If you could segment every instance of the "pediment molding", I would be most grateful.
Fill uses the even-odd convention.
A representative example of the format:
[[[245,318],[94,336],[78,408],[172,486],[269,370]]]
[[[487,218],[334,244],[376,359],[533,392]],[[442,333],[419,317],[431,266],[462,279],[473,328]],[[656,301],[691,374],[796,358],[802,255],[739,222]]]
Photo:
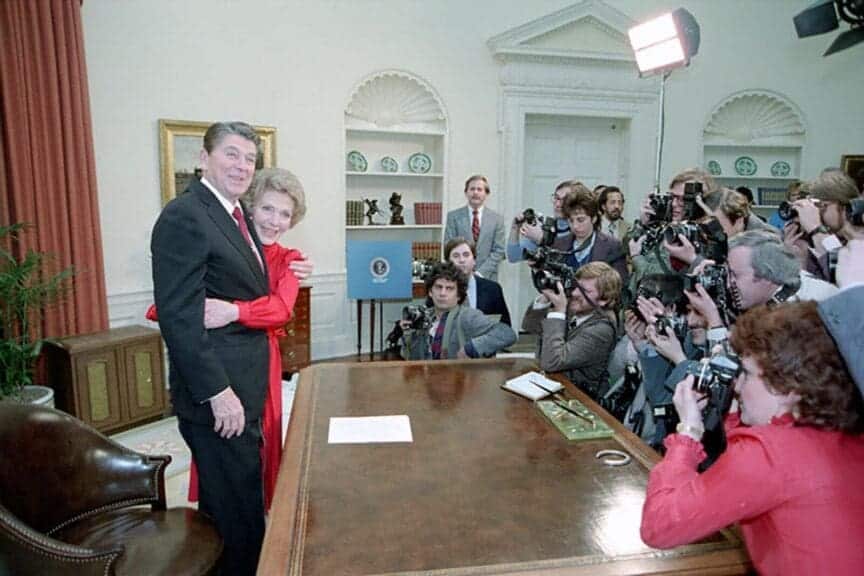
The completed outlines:
[[[634,61],[627,37],[627,30],[636,23],[630,18],[601,0],[584,0],[578,3],[508,30],[489,39],[487,44],[495,57],[501,60],[559,61],[564,60],[596,60],[628,63]]]

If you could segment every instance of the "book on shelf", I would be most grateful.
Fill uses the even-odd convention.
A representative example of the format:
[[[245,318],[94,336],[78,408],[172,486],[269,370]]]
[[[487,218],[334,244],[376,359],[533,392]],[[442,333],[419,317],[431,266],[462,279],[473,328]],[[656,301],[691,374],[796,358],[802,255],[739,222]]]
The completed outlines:
[[[364,224],[364,205],[362,200],[346,200],[346,225],[351,226],[359,226]]]
[[[546,378],[544,375],[534,371],[532,371],[506,381],[501,387],[506,390],[535,401],[565,389],[563,385],[557,381]]]
[[[418,202],[414,204],[415,223],[418,225],[436,225],[441,223],[441,202]]]
[[[415,260],[441,260],[441,242],[412,242],[412,258]]]

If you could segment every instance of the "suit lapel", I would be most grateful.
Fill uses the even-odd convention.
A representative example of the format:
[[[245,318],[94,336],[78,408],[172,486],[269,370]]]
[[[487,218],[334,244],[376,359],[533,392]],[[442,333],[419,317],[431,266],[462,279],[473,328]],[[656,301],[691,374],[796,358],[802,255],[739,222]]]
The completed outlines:
[[[269,291],[266,275],[254,253],[243,237],[235,220],[224,208],[214,196],[212,192],[199,182],[195,182],[198,186],[196,191],[206,207],[208,215],[215,225],[246,262],[256,279]],[[263,259],[263,251],[253,226],[247,216],[247,224],[253,239]]]

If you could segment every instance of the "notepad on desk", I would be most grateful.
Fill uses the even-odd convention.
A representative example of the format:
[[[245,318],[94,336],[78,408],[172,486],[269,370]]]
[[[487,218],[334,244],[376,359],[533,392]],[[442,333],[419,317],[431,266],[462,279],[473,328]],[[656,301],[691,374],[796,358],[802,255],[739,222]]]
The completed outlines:
[[[512,379],[506,381],[501,388],[535,401],[565,389],[563,385],[557,381],[548,379],[542,374],[532,371]]]

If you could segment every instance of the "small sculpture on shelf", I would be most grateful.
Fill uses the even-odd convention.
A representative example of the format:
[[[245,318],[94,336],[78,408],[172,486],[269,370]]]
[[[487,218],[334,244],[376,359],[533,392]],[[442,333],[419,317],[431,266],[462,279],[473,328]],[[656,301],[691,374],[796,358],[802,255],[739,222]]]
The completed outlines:
[[[404,218],[402,215],[403,207],[401,204],[401,195],[395,192],[393,192],[389,200],[389,204],[391,216],[390,219],[390,225],[405,225]]]
[[[365,215],[367,219],[367,225],[376,225],[380,223],[374,221],[374,215],[381,214],[381,210],[378,206],[378,199],[365,199],[363,200],[367,207]]]

